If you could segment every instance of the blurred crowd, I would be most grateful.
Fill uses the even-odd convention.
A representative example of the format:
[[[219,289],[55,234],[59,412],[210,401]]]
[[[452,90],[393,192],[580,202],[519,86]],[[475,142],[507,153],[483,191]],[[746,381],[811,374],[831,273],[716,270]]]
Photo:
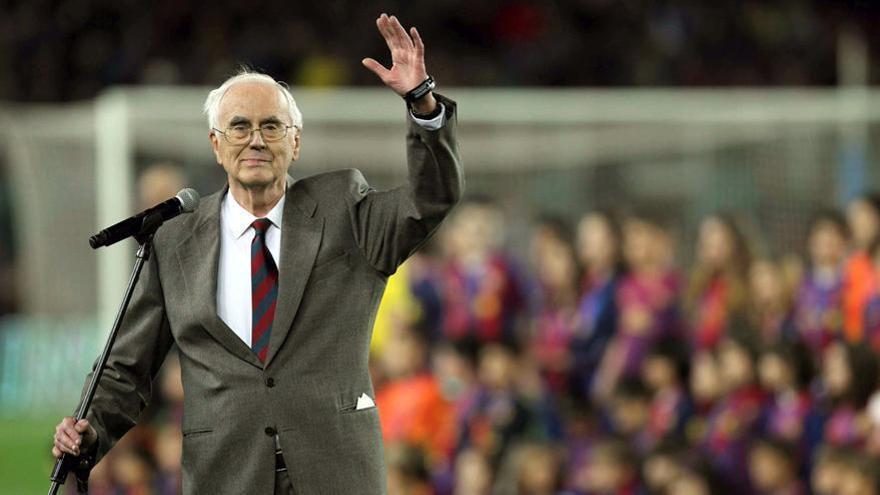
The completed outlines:
[[[568,85],[587,86],[652,85],[828,85],[837,82],[836,51],[840,30],[854,28],[863,32],[870,49],[880,44],[873,27],[880,11],[873,1],[700,2],[692,0],[559,0],[551,2],[536,0],[487,1],[441,0],[432,2],[328,0],[293,4],[277,0],[251,4],[221,0],[206,8],[191,0],[162,0],[146,3],[129,0],[36,0],[5,3],[0,21],[0,59],[8,70],[0,71],[0,101],[61,101],[90,98],[107,86],[119,84],[217,84],[243,62],[297,86],[376,85],[375,77],[359,65],[364,56],[387,61],[388,52],[372,21],[382,12],[397,14],[407,26],[417,26],[426,42],[428,68],[443,86]]]
[[[819,211],[807,226],[805,252],[773,256],[755,251],[756,239],[747,238],[738,218],[721,212],[702,219],[692,260],[681,260],[670,227],[652,211],[589,211],[573,226],[551,216],[534,220],[527,257],[513,255],[505,246],[504,211],[489,198],[473,197],[457,207],[433,240],[390,278],[371,342],[371,371],[383,433],[390,495],[634,495],[641,494],[880,495],[880,196],[868,194],[853,200],[844,211]],[[157,403],[92,473],[93,494],[170,494],[179,492],[181,387],[178,363],[170,358],[156,387]]]

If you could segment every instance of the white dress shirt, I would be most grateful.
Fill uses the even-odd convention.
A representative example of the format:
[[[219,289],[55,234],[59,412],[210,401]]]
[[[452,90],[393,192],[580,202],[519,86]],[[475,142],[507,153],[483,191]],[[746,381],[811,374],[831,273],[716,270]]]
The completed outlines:
[[[437,130],[443,126],[445,115],[445,107],[442,103],[438,102],[440,109],[440,113],[435,117],[431,119],[423,119],[416,117],[410,110],[410,114],[414,121],[423,127],[429,130]]]
[[[250,348],[252,327],[251,274],[251,245],[256,233],[252,225],[257,218],[238,204],[232,195],[227,193],[221,203],[221,231],[217,294],[217,314]],[[282,216],[286,195],[284,195],[266,216],[272,223],[266,234],[266,244],[279,271],[281,266],[280,251]]]
[[[251,244],[256,233],[251,225],[257,218],[245,209],[227,192],[221,202],[220,249],[217,292],[217,314],[226,324],[247,346],[251,348],[252,316],[251,279]],[[282,216],[286,193],[266,216],[272,223],[266,234],[266,244],[280,273],[282,269],[280,254]],[[439,102],[442,111],[437,117],[427,120],[413,116],[414,121],[428,130],[437,130],[444,125],[445,107]]]

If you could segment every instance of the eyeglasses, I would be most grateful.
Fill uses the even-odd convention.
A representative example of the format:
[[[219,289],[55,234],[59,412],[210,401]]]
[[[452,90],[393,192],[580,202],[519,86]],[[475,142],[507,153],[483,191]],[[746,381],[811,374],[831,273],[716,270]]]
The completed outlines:
[[[253,132],[259,131],[262,137],[265,142],[273,142],[281,140],[288,134],[288,130],[297,126],[286,125],[279,123],[266,123],[257,128],[252,128],[248,125],[242,124],[236,124],[227,128],[225,132],[213,127],[213,130],[223,135],[227,142],[234,145],[239,145],[247,143],[251,141]]]

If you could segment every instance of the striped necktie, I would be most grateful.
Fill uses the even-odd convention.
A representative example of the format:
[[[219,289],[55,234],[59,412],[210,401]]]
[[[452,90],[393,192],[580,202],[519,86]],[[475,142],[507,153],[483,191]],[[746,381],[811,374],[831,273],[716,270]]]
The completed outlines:
[[[275,312],[278,286],[278,271],[266,244],[266,233],[271,225],[271,221],[265,218],[254,220],[252,225],[256,232],[251,247],[252,301],[252,331],[251,348],[261,361],[265,362],[267,355],[269,341]]]

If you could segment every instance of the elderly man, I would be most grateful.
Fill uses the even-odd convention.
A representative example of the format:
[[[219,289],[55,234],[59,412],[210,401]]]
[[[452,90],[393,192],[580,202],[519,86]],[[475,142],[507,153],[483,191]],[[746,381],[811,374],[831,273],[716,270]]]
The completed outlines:
[[[151,382],[172,344],[178,345],[184,389],[183,449],[183,492],[189,494],[378,494],[386,491],[381,435],[367,363],[372,321],[389,275],[430,236],[462,194],[463,178],[455,139],[456,103],[430,91],[433,85],[424,67],[424,46],[415,27],[408,34],[395,17],[382,14],[376,24],[391,51],[393,65],[389,70],[370,58],[362,62],[389,87],[407,100],[410,114],[407,137],[408,185],[387,191],[372,190],[358,170],[340,170],[293,181],[287,174],[289,166],[300,157],[302,117],[288,91],[268,76],[248,72],[234,77],[209,94],[205,105],[214,155],[228,176],[227,188],[204,199],[195,213],[170,220],[155,236],[154,255],[146,266],[87,418],[77,424],[68,416],[56,428],[52,455],[79,454],[93,465],[132,427],[151,396]]]

